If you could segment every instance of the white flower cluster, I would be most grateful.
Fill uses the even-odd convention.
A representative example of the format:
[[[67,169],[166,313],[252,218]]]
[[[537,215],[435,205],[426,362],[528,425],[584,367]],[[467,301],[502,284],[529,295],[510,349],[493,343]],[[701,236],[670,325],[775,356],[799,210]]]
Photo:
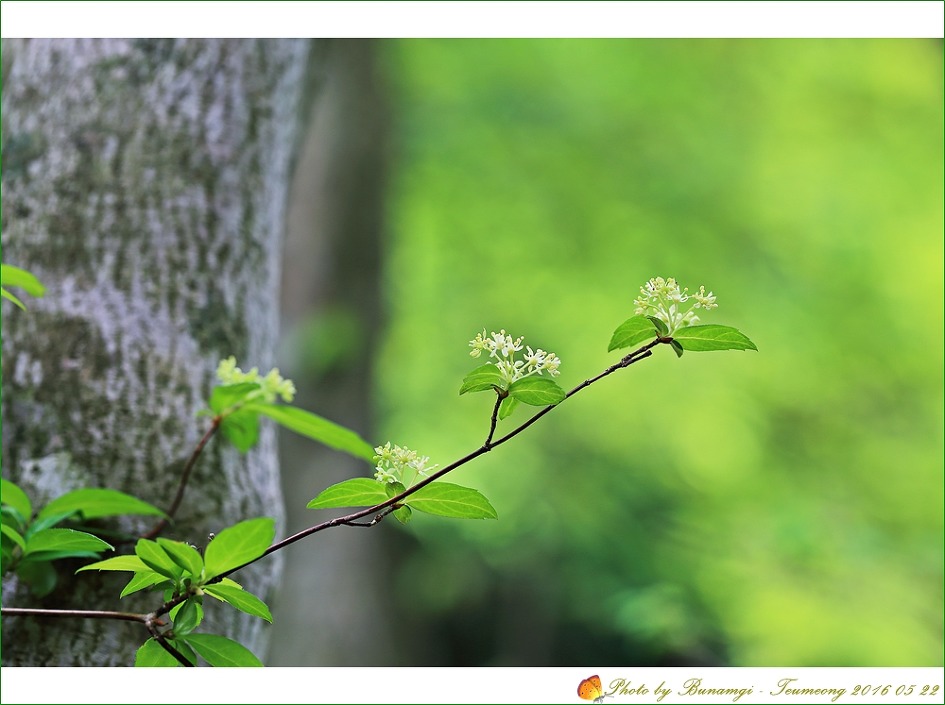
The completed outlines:
[[[264,376],[259,375],[258,368],[254,367],[248,372],[243,372],[236,364],[235,357],[231,356],[220,362],[216,372],[218,378],[224,386],[243,383],[254,383],[260,385],[260,397],[271,404],[279,396],[287,403],[293,401],[296,391],[294,383],[290,380],[284,379],[280,374],[278,368],[274,368]]]
[[[541,374],[546,370],[553,377],[559,374],[558,368],[561,361],[554,353],[546,352],[540,349],[534,350],[529,346],[524,346],[526,352],[521,360],[515,360],[515,353],[523,350],[523,336],[514,340],[504,329],[487,336],[485,329],[470,341],[471,357],[479,357],[484,350],[489,352],[489,357],[496,357],[495,365],[510,384],[518,379],[534,374]]]
[[[407,489],[418,480],[427,477],[428,473],[436,469],[437,465],[426,467],[430,457],[420,455],[415,451],[396,445],[392,447],[389,441],[383,446],[379,446],[374,449],[377,454],[374,459],[377,464],[375,478],[379,482],[384,483],[401,482]]]
[[[649,280],[641,289],[641,296],[634,300],[637,315],[653,316],[666,324],[669,335],[683,327],[695,324],[699,319],[695,312],[696,309],[712,310],[717,307],[716,298],[711,291],[706,294],[704,286],[699,286],[699,293],[688,294],[688,288],[681,289],[674,278],[665,279],[658,277]],[[679,306],[691,299],[695,301],[688,311],[682,312]]]

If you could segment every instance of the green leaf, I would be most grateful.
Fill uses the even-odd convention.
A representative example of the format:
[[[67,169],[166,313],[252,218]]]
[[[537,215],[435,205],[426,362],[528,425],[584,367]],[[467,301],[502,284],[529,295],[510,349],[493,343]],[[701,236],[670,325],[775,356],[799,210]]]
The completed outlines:
[[[668,330],[667,326],[664,321],[654,316],[646,316],[647,319],[653,323],[658,332],[659,336],[665,336],[668,334]]]
[[[221,667],[259,667],[263,665],[253,653],[237,642],[221,636],[205,634],[191,634],[184,639],[196,652],[212,666]]]
[[[406,525],[412,519],[412,509],[408,506],[404,505],[399,507],[392,512],[393,516],[402,524]]]
[[[197,550],[188,544],[158,537],[157,542],[175,563],[193,576],[196,580],[200,579],[204,568],[203,559]]]
[[[21,288],[30,295],[36,297],[43,297],[45,292],[45,288],[36,276],[26,270],[10,265],[4,264],[0,264],[0,285],[7,286],[13,286]]]
[[[120,599],[126,596],[145,589],[159,585],[167,581],[167,577],[149,570],[145,570],[141,572],[135,573],[129,582],[121,592]]]
[[[217,386],[212,390],[211,396],[208,402],[210,409],[216,414],[221,414],[245,399],[247,395],[260,389],[260,385],[257,383],[246,382],[237,384]]]
[[[238,587],[221,584],[214,584],[203,587],[204,592],[220,600],[230,604],[239,610],[251,615],[259,617],[272,623],[272,617],[268,606],[256,596]]]
[[[248,410],[246,406],[224,417],[220,425],[221,432],[241,453],[245,453],[253,447],[258,440],[258,413]]]
[[[441,516],[474,519],[497,518],[497,513],[487,499],[478,490],[444,482],[433,482],[419,490],[405,500],[405,504],[416,510]]]
[[[512,414],[519,403],[518,399],[510,395],[504,398],[500,403],[498,414],[498,419],[503,420]]]
[[[86,550],[62,550],[60,551],[37,551],[25,556],[23,560],[24,563],[60,560],[66,558],[99,558],[99,553]]]
[[[0,532],[23,550],[27,547],[24,538],[14,529],[8,525],[2,524],[0,527]]]
[[[307,504],[307,508],[318,509],[327,508],[372,506],[383,503],[389,498],[383,484],[373,479],[365,478],[353,478],[331,486],[327,488]]]
[[[682,328],[673,334],[673,339],[679,342],[682,348],[689,351],[748,350],[757,350],[755,344],[746,336],[736,329],[728,326],[716,325],[696,325]]]
[[[551,379],[538,376],[530,376],[519,379],[510,385],[508,394],[523,403],[534,406],[545,406],[557,404],[566,398],[566,392]]]
[[[295,407],[254,402],[245,407],[268,417],[290,430],[335,449],[372,462],[375,454],[373,447],[353,431],[307,411]]]
[[[676,354],[678,358],[682,357],[684,352],[684,348],[682,346],[677,340],[674,339],[670,341],[671,347]]]
[[[165,513],[149,503],[119,491],[105,488],[86,488],[72,491],[53,500],[39,512],[38,519],[66,512],[80,512],[85,519],[91,519],[119,515],[150,515],[166,517]]]
[[[16,574],[26,583],[30,586],[30,590],[33,595],[37,597],[44,597],[51,593],[55,588],[57,583],[57,575],[55,570],[50,562],[33,562],[29,563],[21,563],[16,570]]]
[[[206,580],[240,566],[263,555],[266,550],[271,544],[275,534],[275,522],[273,518],[262,517],[241,522],[220,532],[207,546],[204,558]]]
[[[658,336],[658,331],[653,322],[644,315],[635,315],[627,320],[614,331],[608,347],[608,352],[618,349],[629,347]]]
[[[462,385],[459,394],[462,395],[468,392],[475,392],[489,390],[496,388],[505,390],[509,384],[500,372],[496,365],[492,363],[487,363],[476,368],[464,377]]]
[[[71,510],[64,512],[38,517],[30,524],[26,531],[25,536],[29,537],[43,530],[53,527],[59,523],[75,514],[75,510]]]
[[[28,497],[19,486],[12,482],[5,479],[0,478],[0,500],[4,504],[8,505],[17,511],[24,521],[29,521],[32,515],[32,508],[31,503]]]
[[[14,295],[1,287],[0,288],[0,296],[10,301],[22,310],[25,311],[27,310],[25,305]]]
[[[182,570],[161,547],[157,542],[142,538],[138,540],[135,546],[135,553],[150,569],[174,580],[180,578],[182,574]]]
[[[196,654],[187,642],[182,639],[169,639],[169,644],[174,648],[194,666],[197,666],[197,656]]]
[[[136,555],[120,555],[81,567],[75,573],[91,570],[149,572],[152,570]]]
[[[64,528],[55,528],[39,531],[28,538],[24,553],[28,555],[35,552],[44,551],[92,551],[97,552],[105,550],[114,550],[114,547],[97,537],[87,533]]]
[[[387,482],[383,483],[383,486],[388,499],[395,497],[405,492],[406,488],[401,482],[394,481],[392,482]]]
[[[179,638],[188,635],[199,625],[203,618],[202,609],[195,598],[189,598],[172,610],[170,615],[173,621],[173,629],[175,637]]]
[[[150,638],[137,650],[135,660],[135,667],[172,667],[181,666],[178,660],[161,646],[154,638]]]
[[[2,505],[0,508],[0,523],[11,527],[22,533],[27,524],[26,520],[22,517],[19,511],[8,505]]]

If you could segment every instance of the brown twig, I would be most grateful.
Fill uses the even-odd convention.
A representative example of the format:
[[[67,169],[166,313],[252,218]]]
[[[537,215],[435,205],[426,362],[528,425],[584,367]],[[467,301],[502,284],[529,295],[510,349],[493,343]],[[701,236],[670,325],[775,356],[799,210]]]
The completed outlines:
[[[164,634],[159,631],[157,627],[158,621],[154,613],[148,615],[145,623],[149,632],[159,645],[185,667],[193,667],[194,665],[173,646],[169,643]]]
[[[211,426],[200,440],[187,462],[182,472],[175,497],[167,511],[167,518],[163,518],[149,531],[142,538],[153,539],[166,528],[178,509],[183,499],[186,487],[193,469],[204,448],[218,429],[222,421],[222,416],[215,416],[212,420]]]
[[[307,528],[270,546],[261,556],[234,568],[214,578],[212,582],[216,582],[269,555],[313,534],[336,526],[347,525],[365,526],[353,522],[401,503],[409,496],[455,469],[488,452],[516,436],[558,406],[560,404],[547,406],[510,432],[495,441],[488,440],[482,446],[413,485],[401,493],[381,503]],[[586,380],[568,392],[565,400],[606,376],[652,355],[652,348],[661,343],[669,343],[671,339],[658,338],[623,357],[621,360],[594,377]],[[498,413],[495,407],[494,414]]]
[[[490,445],[492,441],[497,425],[498,415],[501,404],[505,397],[496,389],[497,396],[490,420],[490,429],[484,445]],[[505,392],[505,396],[508,396],[508,392]]]
[[[123,612],[108,611],[43,609],[25,608],[3,607],[1,611],[3,616],[22,616],[66,618],[107,619],[131,621],[147,624],[149,615]]]
[[[547,406],[507,434],[493,441],[502,397],[498,395],[490,420],[490,431],[483,445],[395,496],[377,505],[315,525],[273,544],[260,556],[213,578],[210,582],[215,583],[245,567],[312,534],[340,525],[364,527],[374,526],[412,494],[450,472],[511,439],[552,411],[558,404]],[[183,666],[190,667],[194,665],[175,648],[157,627],[165,625],[159,618],[193,595],[189,590],[162,604],[159,609],[147,614],[108,611],[35,609],[29,608],[2,608],[2,616],[20,616],[97,619],[111,619],[143,623],[153,638]],[[670,338],[659,338],[625,356],[621,360],[594,377],[586,380],[568,392],[564,400],[606,376],[652,355],[652,348],[661,343],[671,343]],[[189,477],[203,449],[220,426],[223,417],[217,416],[196,447],[184,468],[174,500],[167,513],[169,517],[173,517],[182,500]],[[162,519],[144,538],[154,538],[169,524],[168,519]],[[366,523],[358,520],[375,513],[373,520]]]

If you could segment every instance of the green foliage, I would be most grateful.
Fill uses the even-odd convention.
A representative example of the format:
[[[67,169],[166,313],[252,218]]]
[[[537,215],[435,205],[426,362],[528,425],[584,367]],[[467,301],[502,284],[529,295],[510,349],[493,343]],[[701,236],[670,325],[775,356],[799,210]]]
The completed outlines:
[[[259,416],[266,416],[287,429],[327,446],[369,461],[373,459],[373,448],[353,431],[307,411],[291,406],[278,404],[267,399],[264,385],[254,382],[240,382],[215,386],[208,401],[209,410],[213,415],[221,418],[220,427],[222,434],[241,452],[246,452],[257,443],[259,431]]]
[[[484,496],[477,490],[445,482],[434,482],[425,486],[404,500],[405,504],[415,510],[445,517],[476,519],[497,519],[497,514],[494,508]]]
[[[26,547],[25,539],[12,527],[6,524],[2,524],[0,527],[0,532],[7,537],[22,550],[25,551]]]
[[[175,632],[181,631],[176,637],[167,641],[193,665],[197,664],[196,654],[200,655],[209,665],[221,667],[259,667],[263,665],[255,655],[237,642],[222,636],[191,633],[183,624],[179,627],[175,622]],[[162,647],[155,639],[151,638],[137,650],[135,662],[135,667],[174,667],[183,665],[176,658]]]
[[[217,415],[226,415],[241,406],[250,395],[261,390],[261,385],[257,383],[245,382],[229,385],[218,385],[213,388],[208,403],[210,410]]]
[[[618,349],[634,346],[663,334],[667,332],[666,325],[657,319],[640,315],[635,315],[628,319],[614,331],[608,347],[608,352]],[[662,330],[658,330],[658,326],[662,326]]]
[[[111,510],[120,506],[146,509],[151,506],[124,494],[101,490],[79,490],[57,498],[44,507],[33,518],[33,506],[27,495],[13,482],[3,479],[0,483],[2,502],[2,538],[0,542],[0,559],[3,575],[13,571],[29,586],[34,595],[41,597],[50,593],[56,586],[56,572],[49,564],[53,561],[71,558],[97,558],[101,552],[115,549],[109,543],[88,532],[54,526],[76,515],[83,518],[99,517],[119,513]]]
[[[254,654],[237,642],[221,636],[205,634],[192,634],[185,641],[204,659],[212,666],[223,667],[259,667],[263,665]]]
[[[235,607],[239,610],[272,623],[272,617],[268,607],[264,602],[254,595],[246,591],[240,586],[232,581],[225,581],[218,584],[208,585],[204,587],[204,592]]]
[[[165,589],[173,586],[173,583],[161,574],[148,571],[144,565],[141,570],[135,573],[119,595],[120,599],[139,591],[155,587]]]
[[[509,396],[522,403],[534,406],[545,406],[558,404],[566,398],[566,392],[556,383],[552,379],[541,377],[530,376],[519,379],[512,383],[508,388]]]
[[[383,503],[389,498],[384,485],[372,479],[366,478],[354,478],[332,485],[324,490],[307,504],[307,508],[316,509],[350,507],[368,507]]]
[[[517,397],[507,396],[500,403],[498,414],[498,419],[503,420],[512,414],[520,401]]]
[[[77,554],[84,555],[90,552],[95,553],[107,550],[114,550],[113,546],[90,534],[65,528],[54,528],[50,529],[44,529],[33,534],[27,539],[24,554],[28,556],[38,553],[53,551],[73,555]]]
[[[163,538],[158,538],[157,543],[171,559],[175,563],[181,568],[189,573],[196,579],[202,578],[204,566],[203,558],[197,550],[188,544]]]
[[[150,570],[176,581],[182,577],[183,570],[162,546],[155,541],[141,538],[135,545],[135,553]]]
[[[43,297],[46,289],[33,274],[20,268],[0,263],[0,296],[11,301],[22,310],[26,310],[25,305],[15,296],[3,287],[12,286],[21,288],[28,294],[34,297]]]
[[[149,566],[143,562],[139,556],[135,555],[122,555],[113,557],[94,563],[83,566],[76,571],[77,573],[92,570],[150,572]]]
[[[173,621],[173,633],[176,638],[186,637],[197,628],[203,619],[203,610],[196,597],[191,597],[171,610],[170,615]]]
[[[0,479],[0,501],[4,505],[17,511],[19,515],[19,519],[24,525],[32,516],[32,505],[27,495],[15,484],[5,479]]]
[[[712,356],[685,350],[685,365],[658,347],[650,359],[569,400],[511,444],[476,460],[476,484],[503,516],[495,532],[473,522],[442,522],[436,534],[411,526],[421,547],[400,557],[392,606],[451,641],[400,646],[434,653],[445,644],[475,644],[468,622],[482,623],[485,641],[525,618],[542,637],[487,641],[495,648],[466,648],[464,665],[531,663],[538,652],[546,665],[612,660],[653,665],[704,657],[737,666],[795,665],[941,666],[943,537],[942,478],[942,57],[940,44],[926,40],[408,40],[388,42],[384,61],[393,77],[401,160],[391,182],[389,255],[383,295],[391,318],[376,356],[381,437],[421,439],[426,452],[438,459],[482,441],[482,406],[452,403],[443,394],[472,367],[460,348],[449,353],[445,341],[466,339],[471,324],[513,328],[554,344],[573,383],[613,362],[598,335],[630,316],[639,283],[658,272],[713,286],[720,306],[698,323],[726,322],[744,330],[765,354]],[[449,632],[442,617],[460,609],[470,620]],[[555,586],[542,602],[527,599],[544,582]],[[494,594],[519,597],[496,606]]]
[[[39,512],[38,518],[41,519],[60,514],[64,516],[75,514],[86,520],[119,515],[139,515],[166,516],[162,510],[140,499],[116,490],[101,488],[83,488],[68,493],[53,500]]]
[[[496,511],[484,496],[476,490],[449,483],[438,481],[427,485],[401,500],[404,506],[419,511],[446,517],[479,519],[484,518],[497,518]],[[332,485],[308,503],[307,507],[315,509],[350,507],[368,507],[382,504],[395,495],[389,495],[384,484],[367,478],[354,478]],[[410,513],[402,512],[397,518],[405,524],[410,518]]]
[[[496,366],[492,363],[485,363],[475,369],[464,377],[459,394],[462,395],[468,392],[475,392],[493,389],[506,391],[508,384]]]
[[[177,659],[160,645],[153,637],[140,647],[136,655],[135,667],[172,667],[181,666]],[[197,656],[187,642],[182,639],[167,639],[168,643],[175,649],[192,665],[197,665]]]
[[[270,518],[258,518],[241,522],[220,532],[207,547],[204,556],[206,579],[212,578],[256,559],[263,555],[272,542],[275,534],[275,520]]]
[[[408,506],[404,505],[395,509],[392,513],[399,523],[405,525],[411,521],[412,517],[412,509]]]
[[[673,334],[673,339],[678,342],[684,350],[693,351],[750,350],[757,350],[755,344],[746,336],[734,328],[720,325],[696,325],[680,329]]]
[[[294,407],[255,402],[247,406],[247,410],[267,416],[289,430],[333,448],[357,457],[371,461],[374,456],[374,449],[354,432],[307,411]]]
[[[222,434],[242,453],[246,453],[258,442],[259,430],[259,416],[258,412],[246,409],[239,409],[229,413],[223,417],[220,427]]]
[[[191,663],[196,664],[196,651],[212,666],[260,666],[258,659],[242,646],[222,637],[194,633],[204,619],[203,595],[208,595],[243,612],[273,622],[270,610],[264,602],[232,580],[217,576],[262,556],[274,537],[274,519],[259,518],[241,522],[220,532],[208,545],[204,555],[188,544],[164,538],[155,540],[139,539],[135,546],[135,555],[117,556],[81,567],[77,572],[96,570],[133,572],[132,577],[121,593],[122,597],[144,590],[164,590],[164,599],[178,601],[169,613],[174,627],[163,636]],[[152,638],[138,649],[135,666],[177,666],[181,664]]]

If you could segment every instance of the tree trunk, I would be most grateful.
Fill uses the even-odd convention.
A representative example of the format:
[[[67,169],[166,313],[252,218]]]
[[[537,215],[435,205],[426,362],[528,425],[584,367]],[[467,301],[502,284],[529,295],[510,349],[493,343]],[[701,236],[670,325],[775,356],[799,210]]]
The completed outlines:
[[[233,353],[242,366],[272,367],[277,332],[281,242],[309,42],[292,40],[5,40],[3,44],[3,100],[2,242],[4,261],[33,271],[48,288],[44,299],[27,299],[28,313],[3,305],[2,460],[4,475],[22,486],[36,506],[77,487],[114,487],[166,508],[174,494],[182,465],[209,424],[194,414],[205,405],[218,361]],[[204,546],[208,534],[254,516],[282,517],[274,428],[263,422],[258,446],[244,457],[216,438],[198,462],[176,522],[164,535]],[[129,665],[147,634],[140,625],[108,621],[14,617],[2,620],[4,665]],[[4,583],[3,606],[150,611],[160,596],[144,593],[117,601],[124,574],[81,574],[74,579],[61,569],[59,589],[39,601],[13,580]],[[211,604],[202,631],[230,636],[263,657],[267,641],[261,620]],[[233,577],[264,599],[279,575],[279,555]],[[131,519],[122,526],[140,534],[150,523]]]
[[[280,358],[285,373],[298,383],[298,404],[329,417],[371,439],[372,365],[380,328],[380,260],[389,112],[379,68],[379,45],[376,41],[335,39],[320,42],[315,63],[321,76],[312,124],[301,153],[293,187],[284,260],[282,315],[286,339]],[[275,604],[271,666],[300,666],[399,665],[385,594],[378,586],[391,584],[392,567],[388,559],[396,529],[386,524],[368,532],[344,528],[325,532],[290,548],[285,575]],[[293,499],[286,508],[290,534],[326,517],[305,507],[305,502],[333,483],[374,472],[365,462],[314,444],[294,434],[283,432],[280,437],[283,492]]]

